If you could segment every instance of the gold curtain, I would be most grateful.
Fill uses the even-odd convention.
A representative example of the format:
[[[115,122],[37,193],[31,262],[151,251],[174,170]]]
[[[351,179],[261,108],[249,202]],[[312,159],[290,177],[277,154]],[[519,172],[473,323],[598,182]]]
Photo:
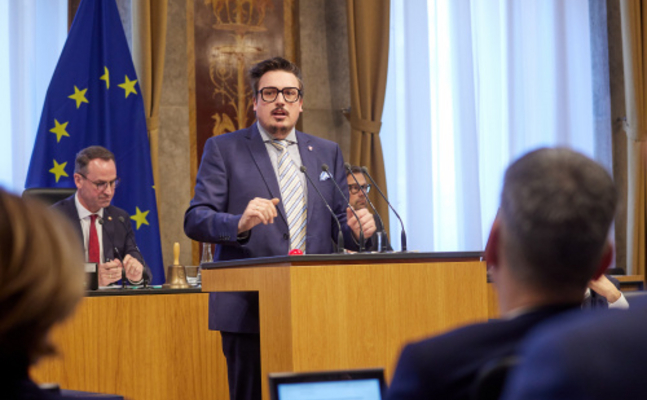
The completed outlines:
[[[390,0],[347,0],[347,4],[351,90],[351,164],[365,166],[386,195],[386,180],[381,142],[379,136],[385,96],[389,45],[389,22]],[[388,205],[373,191],[370,196],[384,222],[385,228],[388,232],[389,222]]]
[[[626,131],[627,135],[627,157],[628,179],[627,210],[627,273],[644,275],[646,271],[646,212],[647,186],[645,181],[647,177],[646,169],[647,131],[647,88],[645,84],[647,79],[647,7],[642,7],[642,0],[621,0],[620,5],[621,11],[623,54],[627,117]]]
[[[166,42],[167,20],[167,0],[140,0],[132,2],[133,36],[133,58],[141,89],[144,102],[150,146],[153,173],[155,185],[159,189],[159,111],[163,77]],[[158,207],[159,211],[159,196],[157,196]]]

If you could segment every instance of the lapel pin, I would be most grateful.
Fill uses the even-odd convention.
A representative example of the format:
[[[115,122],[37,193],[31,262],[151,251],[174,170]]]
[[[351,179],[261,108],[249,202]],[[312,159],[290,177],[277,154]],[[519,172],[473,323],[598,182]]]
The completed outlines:
[[[312,146],[308,146],[308,150],[311,151],[313,150],[313,147]]]
[[[108,216],[108,220],[111,221],[112,221],[112,217],[110,216]]]

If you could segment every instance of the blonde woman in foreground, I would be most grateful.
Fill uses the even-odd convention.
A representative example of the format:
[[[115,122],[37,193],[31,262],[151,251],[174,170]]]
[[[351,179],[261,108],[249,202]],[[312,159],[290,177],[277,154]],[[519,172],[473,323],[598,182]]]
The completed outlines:
[[[71,314],[84,292],[83,282],[84,278],[82,248],[68,221],[39,202],[24,200],[0,189],[0,385],[0,397],[10,399],[63,399],[59,395],[41,390],[29,377],[28,369],[42,357],[54,354],[55,350],[49,339],[50,329]]]

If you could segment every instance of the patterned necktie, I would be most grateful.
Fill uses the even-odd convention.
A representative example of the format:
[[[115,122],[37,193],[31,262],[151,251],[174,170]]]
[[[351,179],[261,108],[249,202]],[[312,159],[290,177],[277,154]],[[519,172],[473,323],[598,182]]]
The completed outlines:
[[[279,183],[283,204],[287,217],[290,235],[290,249],[299,249],[305,252],[307,208],[303,187],[299,179],[297,169],[287,150],[289,143],[285,140],[273,140],[272,143],[279,152],[278,167]]]
[[[96,222],[98,215],[92,214],[90,217],[89,242],[88,245],[88,262],[100,263],[100,249],[97,231],[95,222]]]

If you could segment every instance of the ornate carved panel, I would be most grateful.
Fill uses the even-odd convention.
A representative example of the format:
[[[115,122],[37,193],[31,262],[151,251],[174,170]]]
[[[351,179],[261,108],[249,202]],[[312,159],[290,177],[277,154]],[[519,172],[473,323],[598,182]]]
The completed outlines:
[[[295,37],[293,33],[295,10],[294,0],[194,0],[193,19],[194,90],[195,110],[195,156],[200,160],[205,141],[210,137],[243,128],[252,124],[255,119],[252,104],[253,94],[247,78],[247,71],[251,65],[261,60],[275,56],[283,56],[294,60]]]

